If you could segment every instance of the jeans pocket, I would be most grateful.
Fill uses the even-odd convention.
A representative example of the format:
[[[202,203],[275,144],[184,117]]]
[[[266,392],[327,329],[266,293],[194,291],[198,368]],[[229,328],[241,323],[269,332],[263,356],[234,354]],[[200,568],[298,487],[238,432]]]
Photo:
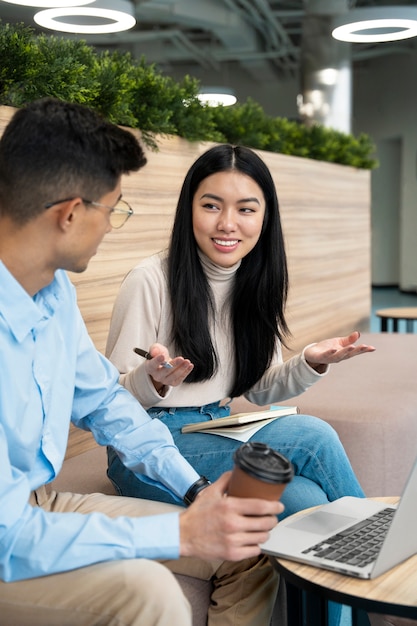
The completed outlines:
[[[162,419],[167,416],[167,411],[163,409],[155,408],[149,408],[147,412],[149,416],[153,419],[158,418],[158,419]]]

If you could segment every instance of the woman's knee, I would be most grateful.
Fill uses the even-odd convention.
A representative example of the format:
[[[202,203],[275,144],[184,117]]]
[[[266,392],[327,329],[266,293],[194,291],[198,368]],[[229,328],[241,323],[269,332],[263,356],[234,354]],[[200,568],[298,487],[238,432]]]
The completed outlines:
[[[303,476],[295,476],[291,483],[287,485],[281,498],[281,500],[285,507],[284,511],[279,517],[280,520],[284,519],[290,515],[307,508],[328,503],[328,498],[326,494],[316,482]]]
[[[318,417],[306,414],[299,414],[291,417],[291,427],[295,429],[302,434],[303,438],[306,440],[310,439],[314,441],[329,442],[333,441],[334,442],[340,443],[339,436],[333,427],[326,421]]]
[[[302,426],[312,430],[334,433],[336,432],[333,427],[327,422],[321,418],[308,414],[298,414],[294,416],[296,421],[299,421]]]

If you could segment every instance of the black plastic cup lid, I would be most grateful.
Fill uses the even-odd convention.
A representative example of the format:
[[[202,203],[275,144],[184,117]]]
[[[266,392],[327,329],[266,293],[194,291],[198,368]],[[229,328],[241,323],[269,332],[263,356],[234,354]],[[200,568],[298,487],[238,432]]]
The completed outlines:
[[[264,443],[258,442],[248,442],[239,447],[235,452],[233,458],[236,465],[245,472],[253,477],[265,482],[274,483],[286,483],[292,480],[294,473],[293,467],[291,463],[286,457]]]

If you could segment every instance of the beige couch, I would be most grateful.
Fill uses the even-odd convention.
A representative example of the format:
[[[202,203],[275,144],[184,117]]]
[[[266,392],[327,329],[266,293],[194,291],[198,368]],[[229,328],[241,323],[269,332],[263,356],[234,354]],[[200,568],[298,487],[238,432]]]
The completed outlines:
[[[415,374],[417,370],[417,335],[379,333],[375,334],[363,334],[362,339],[376,346],[376,352],[343,362],[332,367],[329,374],[308,391],[293,400],[303,412],[318,416],[327,421],[336,429],[351,460],[353,466],[368,496],[401,494],[407,476],[417,453],[417,389],[415,383]],[[83,493],[95,491],[114,493],[106,474],[106,455],[104,449],[89,443],[74,442],[74,431],[68,457],[54,487],[60,490],[70,490]],[[186,576],[180,576],[179,580],[193,607],[194,626],[205,626],[211,585]],[[285,626],[285,590],[281,589],[272,624]],[[254,407],[241,398],[233,403],[235,411],[246,410]],[[76,454],[83,445],[86,451]]]
[[[338,433],[367,496],[381,496],[400,495],[409,472],[417,454],[417,387],[415,380],[417,369],[417,334],[377,333],[363,333],[360,341],[375,345],[376,351],[332,366],[327,376],[304,393],[291,400],[302,412],[318,416],[332,425]],[[255,407],[240,398],[234,404],[235,411],[246,410]]]

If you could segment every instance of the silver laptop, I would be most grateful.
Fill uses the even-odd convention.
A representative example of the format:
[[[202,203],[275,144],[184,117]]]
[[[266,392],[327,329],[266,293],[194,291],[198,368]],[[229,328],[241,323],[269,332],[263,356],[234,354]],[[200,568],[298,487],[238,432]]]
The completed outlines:
[[[373,579],[417,553],[417,535],[416,528],[417,506],[417,460],[416,460],[398,505],[390,505],[372,500],[346,496],[295,519],[288,518],[282,521],[273,529],[267,542],[261,545],[262,551],[268,554],[330,570],[359,578]],[[368,530],[371,523],[374,530]]]

